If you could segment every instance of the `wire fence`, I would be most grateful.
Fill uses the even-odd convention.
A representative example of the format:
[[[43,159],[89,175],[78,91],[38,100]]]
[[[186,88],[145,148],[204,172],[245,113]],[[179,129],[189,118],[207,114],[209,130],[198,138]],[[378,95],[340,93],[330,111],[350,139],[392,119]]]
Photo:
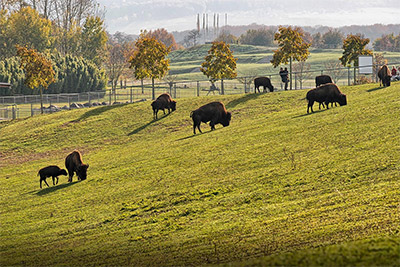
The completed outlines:
[[[136,83],[114,89],[109,89],[101,91],[69,94],[43,94],[43,113],[50,113],[73,109],[127,103],[150,100],[165,92],[169,93],[174,98],[180,98],[224,94],[232,94],[255,93],[254,81],[255,75],[226,80],[219,80],[213,86],[209,80],[160,82],[154,85],[154,92],[151,83]],[[340,86],[372,82],[378,82],[376,71],[380,66],[362,66],[361,68],[368,67],[374,69],[373,74],[360,74],[359,67],[345,68],[338,68],[293,72],[291,82],[288,86],[288,90],[297,90],[315,88],[315,77],[322,74],[330,75],[334,83]],[[22,118],[36,115],[41,113],[40,95],[22,95],[20,96],[4,96],[0,97],[0,120]],[[262,75],[256,77],[263,76],[270,78],[271,82],[274,87],[274,91],[284,91],[284,84],[281,80],[279,73],[269,73]],[[390,63],[390,65],[399,65],[399,63]]]

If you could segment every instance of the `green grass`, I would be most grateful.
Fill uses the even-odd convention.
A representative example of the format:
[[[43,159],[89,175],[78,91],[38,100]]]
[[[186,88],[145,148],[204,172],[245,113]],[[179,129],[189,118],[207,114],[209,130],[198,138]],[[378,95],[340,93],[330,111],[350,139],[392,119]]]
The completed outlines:
[[[315,114],[306,114],[305,90],[258,94],[201,97],[178,99],[177,111],[153,121],[149,102],[75,110],[0,123],[0,265],[72,266],[91,265],[115,266],[228,264],[233,265],[313,265],[368,266],[373,265],[398,266],[400,237],[399,196],[400,146],[399,137],[400,83],[394,83],[389,88],[381,88],[376,84],[340,88],[348,97],[348,105],[319,111],[314,105]],[[54,164],[64,168],[64,158],[75,148],[82,152],[84,162],[89,164],[88,179],[80,182],[67,183],[67,177],[61,176],[58,185],[40,189],[37,173],[40,168]],[[193,135],[190,112],[201,105],[216,100],[223,101],[233,117],[229,127],[218,126],[211,132],[208,125],[202,124],[203,134]]]

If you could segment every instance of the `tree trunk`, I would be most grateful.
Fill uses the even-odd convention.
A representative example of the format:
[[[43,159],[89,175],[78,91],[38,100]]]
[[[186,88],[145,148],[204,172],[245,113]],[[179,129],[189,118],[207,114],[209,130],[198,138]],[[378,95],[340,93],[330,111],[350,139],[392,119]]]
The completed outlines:
[[[289,77],[290,81],[290,90],[292,90],[292,59],[290,56],[290,79]]]
[[[43,94],[42,90],[43,90],[41,86],[40,87],[40,94],[41,108],[41,114],[43,114]]]
[[[155,100],[155,88],[154,81],[154,77],[152,77],[152,100]]]

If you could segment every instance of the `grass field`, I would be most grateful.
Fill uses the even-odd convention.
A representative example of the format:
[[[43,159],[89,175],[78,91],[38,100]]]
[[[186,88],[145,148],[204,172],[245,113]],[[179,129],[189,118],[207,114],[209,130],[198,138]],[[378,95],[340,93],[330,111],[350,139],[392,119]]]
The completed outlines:
[[[348,96],[348,105],[321,111],[314,105],[315,114],[306,114],[305,90],[258,94],[198,97],[178,99],[177,111],[153,121],[149,101],[138,103],[74,110],[0,123],[0,265],[47,266],[52,265],[75,266],[159,266],[215,265],[252,266],[280,265],[311,266],[398,266],[400,241],[400,139],[400,83],[393,83],[391,87],[383,88],[376,84],[340,88]],[[87,181],[67,183],[67,177],[61,175],[59,185],[39,188],[38,170],[48,165],[64,166],[64,158],[75,149],[82,151],[84,163],[90,164]],[[193,135],[190,112],[201,105],[215,100],[222,101],[232,113],[231,125],[211,131],[208,125],[202,124],[203,134]]]

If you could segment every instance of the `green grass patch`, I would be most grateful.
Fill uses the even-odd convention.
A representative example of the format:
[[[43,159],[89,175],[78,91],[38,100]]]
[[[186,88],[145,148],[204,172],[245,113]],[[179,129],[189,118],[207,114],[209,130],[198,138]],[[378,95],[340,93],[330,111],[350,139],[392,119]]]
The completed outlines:
[[[201,265],[205,264],[300,265],[396,265],[399,240],[399,188],[400,144],[399,140],[400,82],[384,89],[375,84],[340,88],[348,96],[348,105],[321,111],[314,105],[315,114],[306,114],[305,90],[261,94],[197,97],[178,99],[177,110],[153,120],[149,101],[138,103],[74,110],[0,123],[0,223],[0,265],[107,265]],[[88,179],[80,182],[67,183],[67,177],[61,176],[58,185],[40,189],[37,173],[40,168],[53,164],[63,167],[65,158],[75,148],[83,153],[83,161],[89,164]],[[189,116],[191,111],[210,101],[222,101],[232,113],[231,125],[211,131],[209,125],[201,124],[203,134],[193,135],[192,122]]]

